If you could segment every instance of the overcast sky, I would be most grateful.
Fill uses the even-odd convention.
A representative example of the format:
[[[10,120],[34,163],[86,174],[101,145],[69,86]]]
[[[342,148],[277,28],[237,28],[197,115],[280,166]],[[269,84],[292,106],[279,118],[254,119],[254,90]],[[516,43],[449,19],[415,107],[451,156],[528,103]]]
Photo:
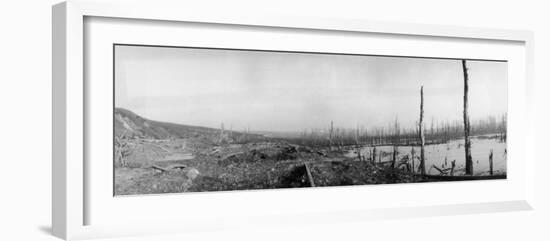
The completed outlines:
[[[336,126],[350,128],[360,125],[368,127],[377,126],[386,126],[397,117],[403,127],[412,127],[419,116],[420,86],[424,86],[425,118],[429,120],[460,120],[462,116],[463,77],[461,62],[456,60],[392,57],[358,56],[250,51],[130,46],[115,46],[115,106],[128,109],[148,119],[200,126],[219,127],[221,122],[238,130],[248,126],[253,130],[272,131],[301,131],[307,128],[326,128],[332,119]],[[507,113],[507,62],[468,61],[470,81],[470,119],[476,119]]]

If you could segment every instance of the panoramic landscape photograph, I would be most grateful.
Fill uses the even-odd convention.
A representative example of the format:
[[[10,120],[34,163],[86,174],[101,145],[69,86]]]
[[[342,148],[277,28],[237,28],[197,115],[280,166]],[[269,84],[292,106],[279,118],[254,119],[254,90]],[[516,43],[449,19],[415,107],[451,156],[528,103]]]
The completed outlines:
[[[113,162],[114,172],[114,195],[131,195],[290,188],[462,181],[484,181],[507,178],[507,61],[494,60],[430,58],[349,54],[131,45],[114,44]]]

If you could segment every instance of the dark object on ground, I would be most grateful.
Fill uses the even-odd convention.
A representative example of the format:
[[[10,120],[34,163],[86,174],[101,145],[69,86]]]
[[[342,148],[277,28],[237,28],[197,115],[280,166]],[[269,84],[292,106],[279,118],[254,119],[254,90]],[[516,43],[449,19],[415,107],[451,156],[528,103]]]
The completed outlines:
[[[171,169],[175,169],[182,170],[188,167],[184,165],[174,165],[167,167],[161,167],[156,165],[152,165],[151,168],[155,170],[160,171],[162,173],[167,172]]]
[[[276,184],[277,188],[283,188],[306,187],[311,187],[312,185],[309,180],[308,178],[306,165],[300,165],[296,166],[291,167],[289,172],[288,172],[280,178],[280,181]]]

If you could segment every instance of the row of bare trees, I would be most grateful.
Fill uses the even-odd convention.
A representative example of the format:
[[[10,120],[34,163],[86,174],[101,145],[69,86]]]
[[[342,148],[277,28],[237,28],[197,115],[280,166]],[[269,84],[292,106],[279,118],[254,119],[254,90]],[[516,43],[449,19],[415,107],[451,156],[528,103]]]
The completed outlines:
[[[473,175],[473,162],[471,154],[471,143],[470,136],[471,126],[468,109],[469,105],[469,78],[467,65],[465,60],[461,60],[463,73],[464,86],[463,99],[463,121],[465,156],[465,175]],[[421,142],[421,153],[420,162],[421,174],[424,175],[426,174],[425,169],[424,144],[423,116],[424,113],[423,108],[423,88],[422,86],[420,91],[421,97],[420,111],[419,134],[419,138]],[[491,169],[490,171],[492,176],[492,149],[489,158]],[[506,118],[501,118],[504,123],[504,128],[506,123],[504,122]],[[452,166],[454,170],[455,164],[453,160]],[[495,122],[493,121],[493,127]]]
[[[447,142],[452,139],[457,139],[464,138],[465,154],[465,175],[473,175],[473,163],[471,153],[471,143],[470,136],[475,135],[499,134],[501,139],[505,141],[506,137],[507,116],[504,114],[499,117],[491,116],[485,119],[475,121],[472,126],[470,119],[468,110],[469,78],[466,60],[461,60],[464,84],[463,105],[463,120],[451,122],[435,123],[433,117],[429,129],[426,128],[424,113],[424,90],[422,85],[420,89],[420,111],[419,120],[416,124],[414,129],[402,129],[397,118],[388,128],[379,127],[375,127],[368,130],[366,128],[357,126],[353,129],[335,128],[332,120],[328,132],[321,129],[313,129],[304,131],[301,137],[301,144],[316,146],[328,146],[332,149],[354,144],[359,160],[365,159],[361,155],[361,146],[366,145],[370,145],[376,147],[378,145],[394,145],[393,156],[391,166],[395,167],[399,146],[406,145],[420,146],[420,157],[419,170],[422,175],[426,174],[424,146],[428,144],[443,143]],[[376,148],[372,153],[368,155],[372,161],[376,161]],[[414,154],[412,154],[412,162],[413,166],[411,169],[414,173]]]
[[[364,145],[378,146],[383,145],[416,146],[420,146],[420,141],[418,137],[420,126],[418,122],[413,128],[402,128],[397,117],[392,124],[385,127],[377,127],[367,128],[358,124],[355,128],[347,128],[337,127],[335,123],[331,121],[326,129],[320,128],[314,128],[303,130],[298,139],[298,144],[314,146],[322,146],[336,148],[345,146]],[[464,137],[464,126],[462,120],[439,122],[436,123],[432,118],[430,125],[427,125],[424,117],[422,126],[424,133],[426,145],[445,143],[452,140],[460,139]],[[474,136],[481,135],[496,134],[503,138],[506,138],[506,114],[499,116],[492,116],[472,122],[470,126],[470,135]]]
[[[251,126],[244,127],[241,131],[237,131],[233,130],[233,126],[231,124],[229,129],[225,129],[225,124],[222,122],[220,125],[219,134],[214,138],[214,142],[218,145],[223,145],[233,143],[245,144],[246,143],[253,142],[265,139],[261,135],[252,133],[250,127]]]
[[[468,69],[466,64],[466,60],[462,60],[463,78],[464,82],[463,105],[463,123],[465,155],[465,175],[473,175],[473,162],[471,154],[471,146],[470,133],[471,129],[468,109],[469,101],[469,80]],[[420,113],[418,127],[418,138],[420,142],[420,165],[419,167],[421,176],[426,174],[425,155],[424,114],[424,103],[423,86],[420,87]],[[491,149],[489,158],[491,175],[493,174],[492,165],[493,154]],[[392,164],[394,168],[396,151],[394,145],[394,156]],[[495,126],[496,121],[489,121],[489,126]],[[453,160],[451,173],[454,171],[455,163]],[[414,173],[414,154],[412,154],[413,171]],[[506,118],[502,118],[504,129],[506,125],[505,121]]]
[[[507,118],[506,114],[497,117],[493,116],[471,122],[468,111],[468,95],[469,87],[468,83],[469,79],[466,60],[461,60],[463,73],[464,84],[463,107],[463,119],[454,121],[436,122],[433,117],[429,128],[427,128],[424,112],[424,90],[422,85],[420,88],[420,112],[419,119],[416,123],[413,128],[402,128],[397,117],[394,122],[389,124],[388,127],[373,127],[369,129],[358,125],[354,128],[344,128],[336,127],[332,120],[327,129],[314,129],[304,130],[300,138],[295,139],[299,144],[311,146],[321,146],[341,150],[348,146],[356,146],[358,157],[361,160],[365,158],[361,156],[361,150],[362,146],[368,145],[376,147],[382,145],[393,145],[393,150],[392,167],[395,167],[397,156],[399,152],[399,146],[407,145],[412,146],[420,146],[419,166],[419,170],[422,175],[426,175],[424,145],[445,143],[451,140],[464,138],[465,154],[465,172],[468,176],[473,174],[473,166],[471,154],[471,145],[470,136],[476,135],[499,134],[501,139],[506,139],[506,122]],[[228,139],[233,139],[229,136],[234,132],[232,131],[226,132],[222,122],[218,143],[222,144]],[[246,139],[250,138],[249,130],[247,128],[241,137]],[[375,161],[376,150],[369,158]],[[414,170],[414,153],[412,158]]]

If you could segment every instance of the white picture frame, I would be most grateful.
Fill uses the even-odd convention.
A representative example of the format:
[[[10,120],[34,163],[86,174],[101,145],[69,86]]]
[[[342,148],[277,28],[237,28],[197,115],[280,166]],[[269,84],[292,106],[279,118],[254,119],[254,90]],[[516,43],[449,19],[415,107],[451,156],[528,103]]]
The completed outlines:
[[[192,8],[186,3],[137,2],[133,3],[115,1],[105,2],[73,0],[53,6],[52,20],[53,24],[53,109],[52,226],[54,235],[67,240],[128,235],[181,232],[231,227],[247,224],[259,225],[282,224],[288,225],[304,222],[318,223],[376,219],[522,210],[531,210],[534,200],[534,177],[536,161],[532,150],[535,146],[533,131],[528,123],[533,111],[531,101],[533,65],[533,34],[528,31],[488,29],[463,27],[363,21],[344,19],[323,19],[268,15],[213,15]],[[338,208],[334,206],[312,205],[308,209],[287,211],[284,203],[278,208],[271,208],[261,214],[262,206],[242,205],[248,200],[271,200],[287,195],[305,200],[322,199],[328,195],[358,197],[366,194],[364,189],[335,188],[329,189],[253,192],[236,192],[217,194],[154,196],[104,202],[90,209],[91,195],[90,181],[85,173],[90,166],[84,159],[88,154],[86,139],[86,115],[90,104],[86,103],[85,64],[87,52],[85,48],[85,19],[94,17],[152,21],[168,21],[178,23],[200,23],[260,29],[315,31],[319,34],[342,34],[347,33],[392,35],[397,38],[416,37],[431,39],[450,39],[458,41],[481,41],[490,44],[497,42],[519,46],[521,53],[514,55],[521,59],[517,65],[516,78],[509,78],[517,88],[510,88],[510,107],[516,111],[510,113],[510,138],[514,138],[509,144],[514,151],[509,158],[522,157],[521,164],[509,167],[522,171],[503,182],[473,183],[456,185],[461,190],[477,185],[476,193],[489,189],[496,190],[494,196],[481,197],[469,197],[455,201],[451,199],[427,202],[392,202],[388,205],[376,204],[368,208],[360,208],[358,203],[351,203],[348,208]],[[151,211],[144,214],[156,224],[144,223],[138,218],[134,220],[116,218],[132,214],[116,205],[127,206],[160,203],[167,208],[175,208],[183,200],[200,205],[214,204],[216,200],[236,204],[232,212],[222,213],[218,216],[208,213],[188,212],[185,218],[178,217],[185,211],[162,217]],[[117,223],[90,222],[89,216],[101,211],[112,214]],[[390,197],[404,190],[402,186],[372,186],[369,192],[377,188],[379,193],[387,192]],[[432,184],[414,187],[415,191],[441,190],[445,184]]]

